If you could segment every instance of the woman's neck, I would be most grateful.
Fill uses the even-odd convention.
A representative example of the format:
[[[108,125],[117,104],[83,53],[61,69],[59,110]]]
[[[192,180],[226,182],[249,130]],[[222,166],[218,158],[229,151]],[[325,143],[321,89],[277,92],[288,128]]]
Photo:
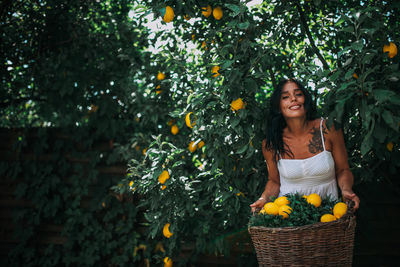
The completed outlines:
[[[287,129],[287,133],[292,136],[301,136],[308,132],[309,130],[309,122],[304,118],[288,118],[290,119],[286,119]]]

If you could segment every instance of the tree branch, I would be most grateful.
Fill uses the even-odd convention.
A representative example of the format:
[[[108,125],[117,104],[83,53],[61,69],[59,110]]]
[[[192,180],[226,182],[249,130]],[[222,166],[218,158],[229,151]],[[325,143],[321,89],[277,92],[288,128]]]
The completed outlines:
[[[296,1],[296,6],[300,16],[300,20],[304,30],[308,38],[314,52],[322,63],[324,68],[325,69],[329,70],[330,68],[328,64],[321,54],[320,54],[319,50],[316,46],[310,31],[308,25],[308,24],[305,18],[305,15],[298,1]]]

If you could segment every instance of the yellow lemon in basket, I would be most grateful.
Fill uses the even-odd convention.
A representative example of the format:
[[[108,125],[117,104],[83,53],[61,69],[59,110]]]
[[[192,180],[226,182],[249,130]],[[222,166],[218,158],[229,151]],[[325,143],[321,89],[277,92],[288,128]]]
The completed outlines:
[[[346,215],[347,209],[347,204],[343,203],[344,202],[340,202],[336,204],[333,209],[333,213],[334,215],[337,219],[341,218],[345,213]]]
[[[163,234],[166,238],[170,238],[173,234],[174,233],[171,233],[169,229],[170,223],[166,223],[163,228]]]
[[[321,222],[329,222],[337,220],[335,219],[337,218],[333,215],[331,214],[325,214],[321,216],[320,221]]]
[[[292,208],[290,206],[286,205],[281,205],[283,206],[279,207],[279,215],[280,215],[284,218],[288,218],[290,213],[292,212]]]
[[[315,206],[315,207],[319,207],[321,204],[321,198],[318,194],[314,193],[312,194],[310,194],[307,198],[307,202]]]
[[[264,205],[264,209],[267,214],[273,215],[277,215],[279,212],[279,208],[276,204],[272,202],[269,202]]]
[[[277,197],[279,198],[275,199],[274,203],[278,206],[286,205],[290,204],[290,202],[287,198],[286,196],[280,196],[282,197]]]

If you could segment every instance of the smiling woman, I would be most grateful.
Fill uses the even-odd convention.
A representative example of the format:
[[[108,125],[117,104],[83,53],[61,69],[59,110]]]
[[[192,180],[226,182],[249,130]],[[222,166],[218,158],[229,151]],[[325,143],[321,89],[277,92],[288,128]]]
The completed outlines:
[[[294,193],[305,195],[316,193],[322,197],[330,197],[338,200],[338,185],[343,199],[355,202],[354,208],[357,209],[360,201],[358,197],[352,190],[354,178],[349,168],[342,130],[332,127],[328,129],[323,118],[317,118],[317,113],[310,94],[299,82],[293,79],[281,81],[271,96],[271,107],[266,138],[263,142],[262,151],[267,164],[269,179],[261,196],[257,201],[250,205],[253,211],[261,207],[273,197]]]

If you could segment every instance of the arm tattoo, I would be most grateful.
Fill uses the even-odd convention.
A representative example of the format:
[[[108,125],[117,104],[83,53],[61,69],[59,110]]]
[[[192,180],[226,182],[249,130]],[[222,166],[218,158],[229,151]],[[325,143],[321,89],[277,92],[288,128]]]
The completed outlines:
[[[311,129],[311,131],[312,137],[308,145],[309,151],[310,153],[315,154],[323,151],[323,146],[321,137],[321,133],[319,129],[315,127]],[[324,126],[323,125],[322,130],[323,134],[326,134],[326,130]]]

